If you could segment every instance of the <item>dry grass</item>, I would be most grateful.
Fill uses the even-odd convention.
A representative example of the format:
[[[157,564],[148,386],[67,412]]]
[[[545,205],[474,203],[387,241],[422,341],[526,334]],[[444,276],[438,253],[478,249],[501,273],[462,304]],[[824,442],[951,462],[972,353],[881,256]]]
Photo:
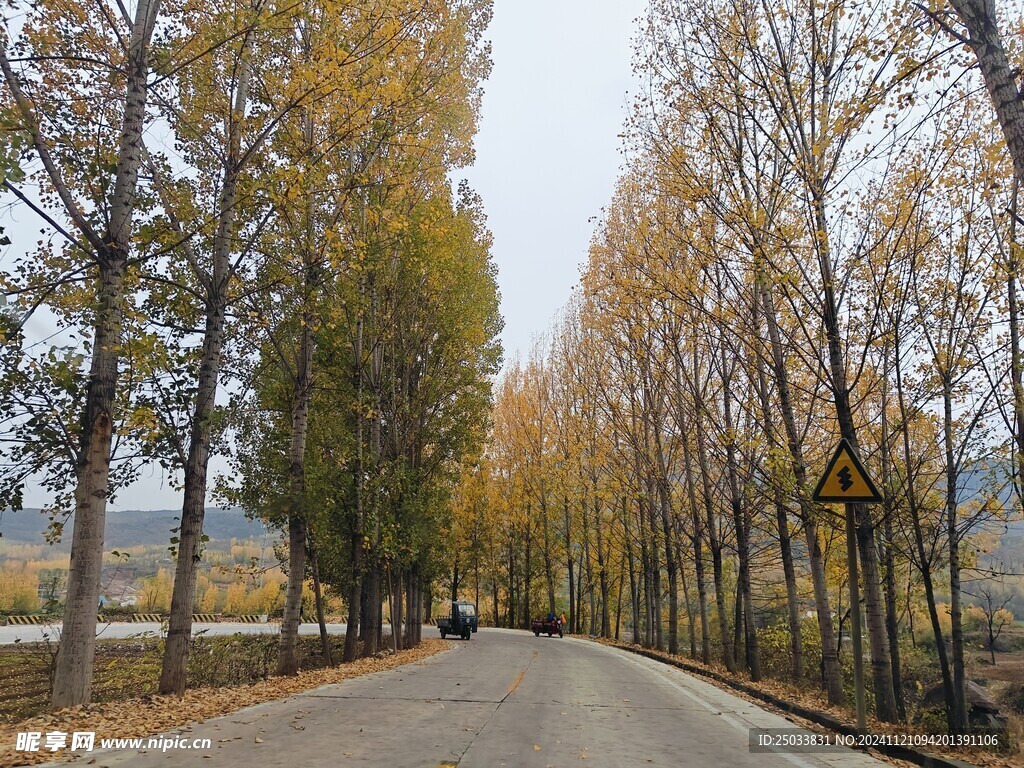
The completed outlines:
[[[97,744],[103,738],[125,738],[151,736],[188,724],[231,713],[245,707],[283,698],[325,685],[419,661],[449,648],[449,644],[439,639],[424,639],[415,649],[363,659],[333,668],[307,671],[292,677],[275,677],[242,687],[204,688],[187,691],[183,697],[150,695],[103,704],[94,704],[69,709],[0,727],[0,768],[8,768],[70,758],[73,752],[15,752],[16,733],[28,731],[46,732],[58,730],[70,733],[76,731],[95,731]]]

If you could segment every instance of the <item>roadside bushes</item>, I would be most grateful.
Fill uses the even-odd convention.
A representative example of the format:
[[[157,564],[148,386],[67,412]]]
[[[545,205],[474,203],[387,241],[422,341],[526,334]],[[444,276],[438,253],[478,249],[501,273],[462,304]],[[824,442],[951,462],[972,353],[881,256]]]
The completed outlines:
[[[776,680],[792,682],[792,667],[791,636],[787,623],[777,623],[770,626],[762,627],[757,630],[759,650],[761,654],[762,671],[765,676]],[[801,682],[817,687],[821,674],[821,642],[815,618],[805,618],[801,623],[802,676]]]

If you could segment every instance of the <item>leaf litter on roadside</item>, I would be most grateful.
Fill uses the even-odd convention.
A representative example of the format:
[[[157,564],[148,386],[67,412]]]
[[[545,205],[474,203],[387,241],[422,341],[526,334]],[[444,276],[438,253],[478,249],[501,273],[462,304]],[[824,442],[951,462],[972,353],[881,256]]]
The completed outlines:
[[[0,768],[72,759],[77,754],[70,751],[15,751],[17,733],[22,732],[95,731],[97,748],[101,739],[147,737],[223,715],[257,704],[284,698],[326,685],[339,683],[352,678],[384,671],[409,663],[421,663],[426,659],[452,646],[437,638],[424,639],[415,649],[362,659],[332,668],[306,671],[291,677],[276,677],[239,687],[189,689],[182,697],[152,695],[148,694],[137,698],[101,704],[93,704],[67,709],[0,727]],[[299,711],[296,720],[307,713]]]

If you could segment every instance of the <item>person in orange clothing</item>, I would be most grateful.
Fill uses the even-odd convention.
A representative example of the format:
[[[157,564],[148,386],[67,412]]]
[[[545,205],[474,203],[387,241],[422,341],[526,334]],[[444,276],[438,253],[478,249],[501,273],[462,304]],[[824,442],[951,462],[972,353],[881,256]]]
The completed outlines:
[[[566,618],[564,612],[562,612],[560,616],[560,622],[562,627],[564,628],[566,624]]]

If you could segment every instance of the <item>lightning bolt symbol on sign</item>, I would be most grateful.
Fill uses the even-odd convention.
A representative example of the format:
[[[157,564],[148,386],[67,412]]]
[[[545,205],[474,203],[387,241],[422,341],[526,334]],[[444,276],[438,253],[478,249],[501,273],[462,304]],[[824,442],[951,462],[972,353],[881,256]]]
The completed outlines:
[[[851,472],[849,466],[844,466],[836,475],[844,492],[848,491],[854,484],[851,476]]]

